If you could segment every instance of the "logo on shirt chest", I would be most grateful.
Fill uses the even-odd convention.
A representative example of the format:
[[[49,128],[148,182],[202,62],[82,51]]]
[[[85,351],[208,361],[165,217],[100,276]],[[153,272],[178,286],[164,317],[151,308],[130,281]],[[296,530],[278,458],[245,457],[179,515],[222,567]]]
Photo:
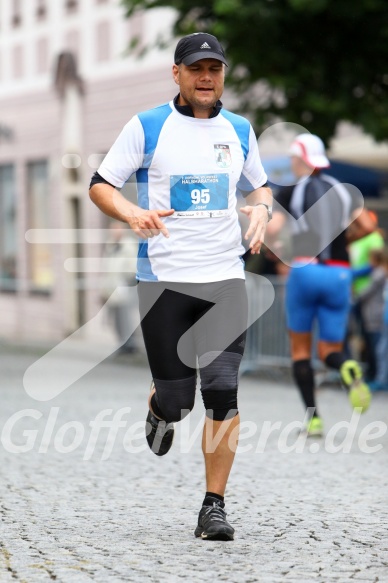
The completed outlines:
[[[232,163],[231,153],[230,150],[229,145],[215,144],[214,146],[215,160],[218,167],[225,168],[230,167]]]

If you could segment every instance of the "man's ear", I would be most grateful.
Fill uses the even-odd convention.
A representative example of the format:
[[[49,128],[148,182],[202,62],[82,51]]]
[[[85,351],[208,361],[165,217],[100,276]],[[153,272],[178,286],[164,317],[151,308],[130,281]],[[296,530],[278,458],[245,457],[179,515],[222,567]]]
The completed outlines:
[[[174,64],[172,68],[172,72],[174,80],[177,85],[179,85],[179,69],[178,65]]]

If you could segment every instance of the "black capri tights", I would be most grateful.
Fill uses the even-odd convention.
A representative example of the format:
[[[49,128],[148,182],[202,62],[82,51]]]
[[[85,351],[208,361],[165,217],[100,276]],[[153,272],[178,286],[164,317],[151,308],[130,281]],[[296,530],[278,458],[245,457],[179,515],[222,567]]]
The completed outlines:
[[[237,415],[238,372],[244,350],[247,322],[247,299],[244,279],[232,279],[224,281],[209,283],[189,283],[140,282],[138,288],[142,330],[149,363],[156,390],[151,403],[154,413],[169,422],[179,421],[193,409],[195,398],[197,367],[200,375],[202,396],[207,416],[220,421]]]

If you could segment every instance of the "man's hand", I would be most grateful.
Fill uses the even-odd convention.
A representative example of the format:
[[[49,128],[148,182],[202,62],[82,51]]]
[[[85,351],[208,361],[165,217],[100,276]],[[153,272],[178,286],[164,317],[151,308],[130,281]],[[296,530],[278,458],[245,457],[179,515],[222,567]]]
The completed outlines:
[[[247,240],[250,238],[249,248],[252,254],[259,254],[263,243],[268,220],[268,211],[264,205],[252,206],[248,205],[240,208],[241,212],[248,216],[250,220],[249,226],[244,238]]]
[[[145,210],[135,206],[132,216],[126,216],[126,221],[136,235],[143,239],[151,238],[160,234],[161,232],[166,238],[170,237],[168,231],[160,217],[170,216],[175,212],[174,209],[164,210]]]
[[[103,183],[98,183],[93,185],[89,192],[91,200],[95,203],[98,208],[107,215],[117,220],[127,223],[136,235],[143,239],[151,238],[162,233],[165,237],[169,237],[168,231],[160,217],[170,216],[175,212],[174,209],[164,210],[146,210],[139,207],[128,200],[112,185]]]

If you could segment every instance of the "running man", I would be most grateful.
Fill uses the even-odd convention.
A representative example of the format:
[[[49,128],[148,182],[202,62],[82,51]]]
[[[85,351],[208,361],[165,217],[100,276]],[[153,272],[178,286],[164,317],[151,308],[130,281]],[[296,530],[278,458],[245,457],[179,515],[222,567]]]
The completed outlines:
[[[370,399],[369,388],[363,381],[361,368],[355,360],[348,360],[342,352],[351,300],[351,273],[347,248],[348,241],[345,230],[352,220],[356,221],[363,236],[374,229],[368,214],[362,207],[362,198],[322,171],[330,166],[322,140],[317,136],[306,133],[298,135],[292,143],[290,152],[292,169],[297,179],[297,185],[282,188],[276,196],[277,206],[267,232],[268,237],[274,238],[286,224],[288,212],[292,217],[292,234],[293,261],[287,282],[286,295],[286,310],[293,365],[293,376],[307,410],[309,420],[305,429],[308,435],[322,435],[323,423],[316,408],[314,374],[311,363],[313,326],[316,321],[319,329],[318,356],[325,365],[340,372],[341,380],[348,391],[351,404],[364,412],[369,407]]]
[[[208,33],[195,33],[185,37],[177,43],[172,73],[180,93],[169,103],[134,116],[124,128],[92,179],[90,193],[91,200],[107,215],[127,223],[140,238],[137,275],[142,331],[152,376],[152,382],[146,426],[146,435],[149,446],[156,455],[163,456],[169,451],[173,441],[174,425],[192,410],[195,398],[198,356],[201,391],[206,413],[202,444],[206,474],[206,492],[194,535],[203,539],[231,540],[235,531],[226,519],[224,496],[238,441],[239,418],[237,400],[238,372],[244,349],[247,317],[247,304],[242,257],[244,253],[236,208],[237,191],[247,200],[241,210],[250,220],[245,236],[252,253],[259,253],[272,209],[272,196],[261,162],[253,129],[247,120],[224,109],[220,100],[224,87],[226,57],[218,39]],[[118,191],[135,172],[138,189],[138,205],[128,202]]]

